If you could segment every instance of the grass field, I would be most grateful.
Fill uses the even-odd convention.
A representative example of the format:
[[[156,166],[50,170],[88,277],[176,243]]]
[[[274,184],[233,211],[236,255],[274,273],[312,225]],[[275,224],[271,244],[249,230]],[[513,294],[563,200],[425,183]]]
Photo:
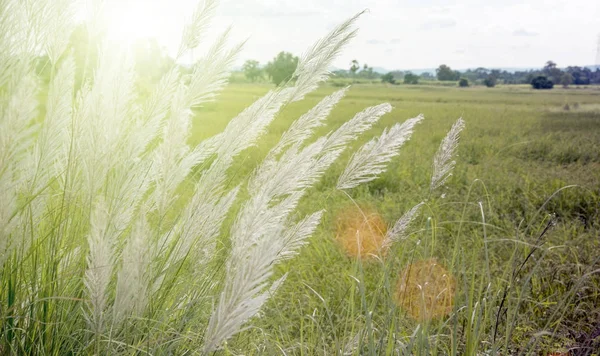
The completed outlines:
[[[336,181],[350,155],[348,151],[303,201],[301,212],[327,209],[320,228],[298,257],[280,267],[279,274],[288,273],[288,279],[250,329],[230,341],[228,351],[235,354],[325,354],[350,352],[372,354],[403,352],[407,354],[480,354],[502,346],[502,354],[563,352],[567,350],[592,350],[600,325],[599,237],[600,223],[600,91],[596,89],[533,91],[524,87],[466,88],[411,86],[359,85],[352,87],[319,133],[330,131],[367,106],[389,101],[395,109],[355,145],[354,149],[386,127],[423,113],[426,119],[380,178],[349,192],[350,196],[334,189]],[[427,203],[409,236],[384,257],[362,261],[345,255],[336,239],[336,221],[355,204],[379,213],[388,225],[421,200]],[[398,278],[409,263],[435,258],[458,282],[451,313],[423,322],[414,320],[393,301]],[[271,88],[267,85],[231,84],[216,102],[199,109],[194,124],[193,144],[222,131],[228,120]],[[257,146],[243,153],[234,167],[235,177],[245,177],[277,141],[290,122],[337,88],[325,86],[298,103],[286,107]],[[432,158],[445,134],[459,116],[466,121],[458,152],[456,167],[443,192],[429,193]]]

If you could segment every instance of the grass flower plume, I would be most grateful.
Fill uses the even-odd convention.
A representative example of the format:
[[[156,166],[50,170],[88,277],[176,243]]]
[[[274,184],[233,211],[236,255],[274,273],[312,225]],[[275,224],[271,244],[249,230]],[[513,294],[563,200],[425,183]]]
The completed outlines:
[[[71,47],[68,39],[77,27],[72,18],[75,0],[23,2],[16,0],[2,0],[0,8],[0,259],[3,350],[66,352],[102,354],[130,353],[134,350],[150,353],[179,353],[194,348],[210,354],[243,329],[286,280],[273,267],[295,256],[322,220],[323,209],[297,219],[294,213],[302,199],[350,144],[393,109],[387,102],[366,108],[333,131],[309,141],[348,91],[347,87],[328,96],[293,123],[263,161],[241,185],[231,187],[232,165],[241,152],[258,143],[284,106],[303,99],[329,77],[333,60],[356,34],[357,15],[339,25],[303,53],[292,82],[271,90],[233,118],[223,131],[192,146],[188,145],[195,109],[216,98],[225,87],[232,66],[243,44],[229,45],[229,29],[215,40],[187,71],[172,61],[145,96],[136,89],[137,70],[131,49],[104,36],[109,9],[100,2],[91,7],[91,21],[82,27],[88,42],[83,56]],[[385,130],[380,139],[362,150],[342,187],[348,188],[374,179],[409,136],[420,117]],[[177,58],[200,47],[218,2],[211,0],[200,3],[183,32]],[[355,214],[344,234],[353,229],[362,231],[360,247],[346,244],[353,253],[365,256],[379,251],[386,235],[385,222],[375,214],[364,222]],[[36,68],[42,54],[49,72],[47,95],[37,95],[46,90]],[[75,342],[71,335],[77,335],[83,342]]]

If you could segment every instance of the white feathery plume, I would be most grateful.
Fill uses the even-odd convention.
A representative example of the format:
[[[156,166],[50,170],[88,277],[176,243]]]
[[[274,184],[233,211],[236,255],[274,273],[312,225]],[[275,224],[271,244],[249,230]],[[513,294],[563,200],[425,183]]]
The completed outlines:
[[[193,14],[190,22],[184,26],[183,34],[177,56],[178,59],[186,52],[195,48],[200,44],[200,40],[215,13],[218,1],[214,0],[204,0],[203,2],[199,3]]]
[[[34,120],[37,114],[37,102],[36,97],[38,89],[37,81],[32,76],[24,76],[9,97],[6,106],[1,107],[0,136],[0,179],[6,174],[14,174],[15,172],[6,172],[20,162],[26,161],[25,157],[27,152],[33,144],[34,140],[34,134],[37,128],[34,124]],[[26,162],[28,167],[30,162]]]
[[[391,110],[390,104],[384,104],[365,109],[337,130],[301,150],[295,145],[286,151],[279,160],[267,165],[261,165],[251,178],[249,184],[251,198],[243,205],[231,230],[232,248],[230,257],[227,263],[227,278],[216,309],[211,317],[205,337],[205,351],[211,351],[219,347],[223,341],[240,330],[244,322],[256,314],[268,297],[263,290],[275,291],[274,287],[268,288],[269,280],[273,273],[273,265],[278,261],[293,254],[295,248],[300,247],[309,234],[297,234],[293,232],[294,228],[304,227],[303,231],[313,231],[312,226],[316,226],[316,215],[302,223],[292,225],[288,224],[288,216],[295,208],[307,189],[315,183],[342,152],[346,144],[368,129],[383,115]]]
[[[89,248],[87,259],[87,267],[85,274],[84,282],[86,289],[88,309],[86,312],[86,316],[90,329],[96,333],[102,333],[105,326],[105,314],[108,298],[107,294],[113,268],[113,245],[114,231],[111,227],[110,218],[110,214],[104,200],[100,198],[95,203],[93,208],[90,222],[91,226],[90,232],[87,239]]]
[[[227,51],[225,46],[229,31],[228,29],[215,43],[208,53],[206,57],[195,66],[188,87],[180,85],[173,99],[170,116],[166,123],[163,135],[163,141],[156,152],[154,168],[157,170],[155,195],[158,207],[163,210],[174,200],[173,192],[190,172],[192,168],[214,154],[215,150],[222,140],[223,133],[202,142],[191,151],[186,142],[188,137],[192,114],[190,107],[197,106],[213,99],[226,84],[230,69],[236,54],[241,50],[241,44]]]
[[[179,184],[189,172],[179,165],[181,159],[187,155],[190,149],[186,142],[189,134],[192,113],[185,100],[186,92],[186,87],[180,82],[172,101],[170,114],[163,128],[162,141],[153,154],[153,171],[152,178],[155,184],[154,192],[155,202],[161,215],[174,199],[173,193]]]
[[[217,150],[220,156],[234,157],[244,149],[254,144],[282,107],[289,102],[300,100],[307,94],[315,89],[319,83],[326,79],[330,74],[328,69],[333,59],[356,33],[353,26],[356,20],[362,13],[360,13],[337,27],[328,35],[319,41],[302,56],[294,75],[298,77],[294,87],[273,90],[251,105],[230,122],[223,133],[222,146]]]
[[[324,210],[322,210],[305,217],[304,219],[290,227],[284,229],[284,233],[282,237],[283,246],[277,257],[275,262],[277,263],[283,260],[295,257],[298,253],[298,250],[307,243],[307,238],[312,235],[320,223]]]
[[[169,247],[173,240],[176,244],[169,256],[166,268],[170,267],[191,253],[194,257],[194,263],[201,265],[207,262],[213,256],[216,244],[216,237],[219,235],[221,226],[239,191],[239,187],[236,187],[226,194],[221,195],[206,191],[200,184],[197,183],[195,193],[184,209],[181,217],[171,231],[165,235],[159,244],[159,248]]]
[[[75,0],[50,0],[48,4],[47,16],[48,20],[44,25],[43,33],[45,37],[42,41],[51,63],[56,64],[58,60],[67,47],[74,25],[72,19],[75,12]]]
[[[255,144],[259,137],[266,131],[266,127],[270,124],[284,104],[288,102],[292,92],[292,88],[285,88],[272,90],[245,109],[233,119],[228,124],[223,132],[217,152],[220,157],[224,157],[233,158],[243,150]]]
[[[18,201],[25,186],[31,181],[34,171],[30,169],[32,165],[30,151],[33,147],[37,127],[34,123],[37,112],[37,102],[36,98],[38,88],[36,80],[29,76],[24,76],[18,83],[9,95],[6,105],[0,106],[0,241],[0,264],[3,264],[13,250],[24,242],[11,237],[12,231],[22,222],[23,210],[19,209]]]
[[[249,289],[243,294],[237,294],[237,291],[231,290],[231,285],[238,285],[245,282],[242,275],[234,276],[239,279],[230,284],[226,285],[221,295],[220,300],[228,300],[227,304],[219,302],[209,321],[204,340],[204,352],[207,353],[220,349],[220,343],[241,331],[240,327],[248,318],[248,314],[253,315],[257,313],[270,296],[272,296],[286,279],[287,274],[272,283],[270,287],[265,291],[262,290],[270,275],[261,277],[261,282],[256,289]],[[253,266],[258,261],[248,260],[248,265]],[[219,337],[210,337],[214,335]]]
[[[32,148],[21,159],[16,161],[22,163],[20,176],[25,182],[17,191],[19,195],[26,196],[28,200],[27,209],[20,212],[16,217],[16,229],[25,235],[36,236],[34,232],[39,224],[50,195],[47,191],[48,185],[53,177],[63,174],[66,164],[66,150],[69,140],[68,129],[71,117],[72,98],[75,68],[72,58],[68,57],[64,61],[49,86],[46,107],[46,115]],[[23,251],[27,250],[35,239],[29,238],[19,244]]]
[[[293,77],[297,77],[296,88],[291,101],[301,100],[308,93],[316,89],[319,83],[327,79],[330,74],[329,69],[333,60],[338,56],[341,51],[358,32],[354,25],[356,21],[364,12],[361,12],[333,29],[329,34],[318,41],[307,51],[301,57]]]
[[[417,217],[420,209],[424,204],[424,202],[421,202],[413,207],[402,216],[386,234],[385,239],[384,237],[383,247],[389,247],[395,242],[406,238],[408,229],[413,220]]]
[[[78,153],[75,157],[80,160],[79,165],[82,169],[84,191],[95,194],[97,188],[105,184],[111,169],[115,165],[121,165],[129,160],[131,149],[130,135],[131,117],[135,117],[132,109],[134,100],[133,79],[134,75],[133,66],[130,55],[118,48],[109,48],[106,42],[100,50],[98,67],[94,73],[94,81],[88,90],[81,90],[80,107],[75,114],[76,128],[73,139]]]
[[[351,189],[363,183],[369,182],[377,178],[379,174],[385,171],[388,162],[395,156],[399,154],[398,150],[405,142],[409,140],[412,134],[414,126],[423,120],[423,116],[420,115],[414,118],[409,119],[402,124],[395,124],[389,131],[385,130],[379,137],[376,137],[361,147],[353,156],[338,180],[336,189]]]
[[[283,134],[280,140],[274,148],[269,153],[269,158],[281,152],[291,146],[294,146],[303,142],[311,136],[316,128],[323,126],[324,121],[338,102],[344,97],[349,87],[345,87],[324,98],[314,107],[291,124],[290,128]]]
[[[378,121],[381,116],[392,111],[392,107],[388,102],[370,107],[358,113],[350,120],[346,122],[337,130],[327,137],[327,141],[324,146],[329,150],[334,150],[340,147],[344,147],[348,142],[357,138],[363,132],[371,128],[374,123]]]
[[[189,106],[194,107],[199,106],[204,103],[213,100],[217,93],[222,90],[227,83],[230,72],[237,55],[241,50],[243,43],[237,45],[230,49],[226,49],[227,40],[229,36],[230,27],[217,39],[205,57],[195,64],[190,78],[188,99],[187,99]]]
[[[32,17],[25,2],[14,0],[2,0],[0,6],[0,88],[9,89],[7,95],[10,96],[10,89],[14,89],[22,80],[26,76],[32,72],[35,54],[39,53],[40,49],[36,47],[39,41],[36,39],[36,35],[39,31],[33,30],[31,24],[38,23]]]
[[[430,187],[431,191],[443,185],[450,176],[453,169],[456,163],[452,158],[458,145],[459,135],[465,126],[465,122],[460,117],[454,124],[443,140],[435,156],[434,156],[432,177]]]
[[[116,294],[113,309],[113,320],[116,324],[120,323],[129,315],[139,316],[145,307],[147,302],[147,288],[148,284],[147,275],[147,269],[149,265],[149,239],[151,232],[145,217],[140,215],[136,220],[128,240],[123,250],[121,261],[122,261],[121,268],[117,275]]]
[[[51,83],[48,92],[48,97],[46,107],[46,115],[42,125],[41,131],[34,147],[32,161],[35,165],[34,170],[36,174],[30,194],[35,194],[45,188],[51,177],[55,174],[61,174],[65,168],[66,162],[67,149],[69,141],[69,125],[71,121],[73,98],[73,92],[75,69],[75,64],[73,58],[69,56],[62,63]]]
[[[169,111],[173,96],[177,89],[180,79],[180,75],[177,68],[171,68],[161,79],[141,109],[136,123],[137,127],[133,130],[133,136],[132,141],[138,143],[137,146],[140,150],[137,154],[141,154],[146,148],[149,142],[156,138],[165,119]]]

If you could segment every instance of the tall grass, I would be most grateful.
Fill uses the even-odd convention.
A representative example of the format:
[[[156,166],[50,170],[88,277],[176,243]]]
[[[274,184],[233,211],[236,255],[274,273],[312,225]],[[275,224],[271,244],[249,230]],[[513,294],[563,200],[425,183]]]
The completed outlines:
[[[233,164],[246,149],[259,143],[282,109],[305,98],[327,79],[332,61],[355,35],[359,14],[336,27],[303,54],[292,81],[272,89],[230,120],[223,131],[190,146],[194,109],[213,101],[227,84],[229,72],[243,44],[228,45],[229,30],[222,33],[188,72],[173,64],[146,96],[135,89],[136,72],[130,49],[104,36],[102,1],[95,5],[85,34],[99,48],[89,51],[82,68],[69,52],[68,39],[74,27],[75,0],[0,1],[0,354],[175,354],[232,352],[241,344],[248,353],[429,354],[508,354],[537,352],[540,341],[557,329],[580,288],[598,271],[585,267],[564,291],[540,330],[517,349],[512,339],[529,335],[519,324],[535,282],[534,277],[544,262],[544,240],[554,227],[555,216],[543,217],[544,203],[535,216],[505,239],[490,240],[489,229],[495,229],[490,201],[472,202],[472,190],[482,188],[476,181],[459,205],[445,204],[442,189],[453,171],[459,136],[465,125],[461,118],[450,129],[433,158],[429,189],[387,229],[376,229],[384,220],[368,216],[352,195],[359,185],[377,180],[423,120],[422,114],[392,126],[357,149],[333,185],[357,212],[347,242],[359,253],[343,259],[328,251],[316,251],[329,257],[324,263],[350,266],[350,289],[337,280],[328,280],[339,292],[330,299],[278,269],[293,264],[301,248],[320,248],[306,245],[326,214],[324,206],[297,217],[300,205],[351,143],[394,109],[384,102],[348,116],[339,128],[318,136],[333,108],[344,100],[349,88],[334,91],[296,119],[247,177],[240,178]],[[207,1],[199,4],[183,32],[178,59],[201,45],[217,2]],[[284,325],[292,304],[281,307],[277,296],[288,286],[319,303],[296,325]],[[49,57],[50,81],[47,89],[36,73],[36,59],[43,54]],[[277,335],[253,349],[253,342],[240,342],[265,330]],[[360,241],[369,235],[379,244],[366,257]],[[442,229],[442,214],[457,216],[452,228]],[[504,244],[505,248],[493,250],[491,244]],[[395,278],[395,270],[402,269],[401,279]]]
[[[73,1],[29,1],[3,0],[0,9],[0,166],[1,316],[2,352],[46,354],[79,353],[182,353],[192,349],[207,353],[220,349],[229,338],[242,331],[285,280],[285,276],[273,281],[273,267],[281,261],[293,257],[319,224],[321,210],[297,220],[291,216],[307,189],[314,185],[349,144],[393,108],[385,103],[362,111],[336,130],[305,144],[345,93],[345,89],[331,95],[297,120],[250,176],[247,187],[227,187],[233,158],[257,142],[283,107],[301,99],[326,79],[333,59],[355,35],[356,16],[337,27],[302,56],[292,82],[270,91],[231,120],[223,132],[190,147],[187,143],[194,108],[214,99],[226,84],[229,70],[242,45],[228,46],[226,31],[194,65],[190,74],[183,74],[175,65],[160,80],[149,97],[140,97],[134,88],[135,71],[129,49],[104,37],[102,6],[96,7],[86,33],[99,46],[97,59],[89,55],[80,86],[75,80],[77,67],[67,48],[75,5]],[[409,135],[415,120],[402,126],[393,128],[379,140],[383,145],[369,148],[367,157],[357,156],[355,166],[367,165],[358,176],[350,173],[351,187],[384,171],[384,165]],[[178,57],[199,46],[216,4],[212,1],[200,4],[183,34]],[[37,55],[47,54],[52,71],[46,102],[37,102],[42,86],[33,69]],[[222,226],[236,200],[241,206],[229,227]],[[192,181],[194,188],[190,194],[180,194],[182,186]],[[381,157],[375,167],[370,164]]]

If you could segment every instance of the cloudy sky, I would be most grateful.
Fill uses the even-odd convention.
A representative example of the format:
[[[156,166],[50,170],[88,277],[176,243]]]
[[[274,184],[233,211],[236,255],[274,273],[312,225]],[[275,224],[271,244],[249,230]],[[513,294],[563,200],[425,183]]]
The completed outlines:
[[[334,64],[338,68],[347,68],[352,59],[356,59],[362,64],[390,69],[432,68],[444,63],[456,69],[482,66],[487,67],[539,67],[548,60],[554,60],[559,66],[595,64],[596,48],[600,31],[600,0],[464,0],[460,1],[420,0],[222,0],[211,30],[216,34],[232,24],[234,40],[249,39],[239,60],[255,59],[264,64],[282,50],[299,55],[315,40],[347,18],[364,9],[369,10],[359,21],[360,33]],[[189,16],[194,5],[194,0],[172,0],[167,2],[156,0],[145,0],[142,7],[135,5],[135,16],[126,15],[131,23],[140,22],[139,28],[158,37],[160,42],[173,51],[178,41],[182,16]]]

